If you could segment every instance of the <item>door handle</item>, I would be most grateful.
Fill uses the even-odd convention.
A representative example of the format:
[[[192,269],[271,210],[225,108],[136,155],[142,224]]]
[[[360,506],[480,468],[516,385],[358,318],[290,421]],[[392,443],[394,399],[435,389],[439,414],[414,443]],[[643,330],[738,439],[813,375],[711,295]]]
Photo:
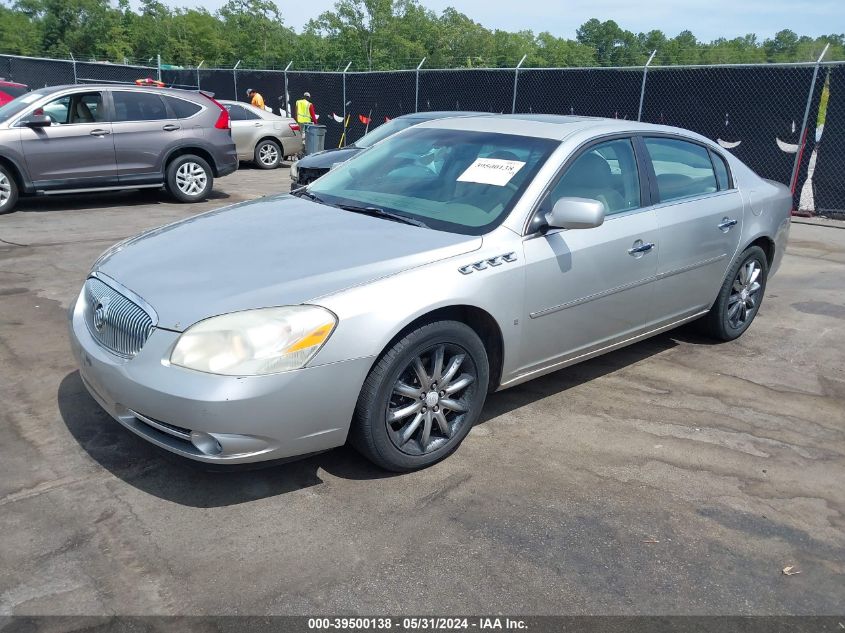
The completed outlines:
[[[253,125],[256,127],[260,127],[261,125],[261,123],[259,122],[255,122]]]
[[[103,129],[95,129],[90,132],[90,135],[95,136],[102,137],[111,133],[110,131]]]
[[[721,231],[726,232],[730,230],[730,228],[738,224],[738,220],[729,218],[725,216],[718,225],[718,227]]]
[[[169,132],[179,130],[180,126],[172,124],[166,124],[168,125],[164,125],[162,129]]]
[[[636,240],[631,248],[627,250],[628,254],[635,257],[639,257],[653,249],[655,245],[654,243],[645,243],[641,240]]]

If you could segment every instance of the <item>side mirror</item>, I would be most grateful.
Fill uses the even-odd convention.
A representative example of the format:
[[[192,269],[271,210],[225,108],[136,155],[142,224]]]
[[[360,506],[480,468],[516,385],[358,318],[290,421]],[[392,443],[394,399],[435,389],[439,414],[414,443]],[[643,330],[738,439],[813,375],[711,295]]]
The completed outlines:
[[[605,217],[605,208],[603,203],[598,200],[574,197],[563,197],[556,201],[551,211],[545,217],[550,228],[579,229],[595,228],[603,224]]]
[[[25,126],[32,128],[41,128],[51,126],[52,122],[51,118],[45,114],[33,114],[23,119],[21,123]]]

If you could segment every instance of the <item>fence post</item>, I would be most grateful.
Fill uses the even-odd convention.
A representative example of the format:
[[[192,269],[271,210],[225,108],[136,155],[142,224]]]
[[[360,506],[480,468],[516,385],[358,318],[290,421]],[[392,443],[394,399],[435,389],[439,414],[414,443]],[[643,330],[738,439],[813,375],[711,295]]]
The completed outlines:
[[[526,53],[521,59],[515,69],[512,106],[512,114],[514,114],[516,105],[517,96],[518,76],[519,70],[522,65],[527,57]]]
[[[419,76],[420,70],[427,58],[425,56],[418,65],[416,69],[415,92],[415,112],[419,112],[418,106],[419,94]]]
[[[646,83],[647,75],[649,66],[656,54],[656,49],[652,51],[652,52],[647,62],[644,67],[643,71],[643,75],[641,89],[637,121],[640,122],[642,119],[642,115]]]
[[[161,81],[161,76],[162,78],[161,71],[161,56],[159,53],[157,56],[157,77],[158,81]]]
[[[69,53],[72,60],[73,77],[74,83],[75,84],[79,83],[78,82],[77,77],[77,69],[76,62],[75,58],[72,53]]]
[[[239,59],[233,69],[234,96],[233,98],[236,102],[238,99],[237,76],[237,69],[241,62]]]
[[[284,70],[284,97],[283,102],[286,115],[289,117],[291,116],[289,97],[288,83],[288,79],[287,74],[288,70],[292,64],[292,59],[287,65]]]
[[[197,89],[200,90],[201,88],[200,73],[200,69],[204,63],[204,60],[201,60],[196,69],[197,81]]]
[[[351,65],[350,61],[345,68],[342,74],[343,96],[342,94],[343,104],[343,115],[344,127],[346,124],[347,109],[346,88],[346,74],[348,70]]]
[[[793,166],[792,176],[790,182],[790,189],[794,197],[795,191],[797,186],[798,174],[800,167],[800,163],[806,142],[806,138],[809,114],[820,65],[829,48],[829,42],[824,48],[815,65],[806,103],[799,140],[799,150],[796,154]]]

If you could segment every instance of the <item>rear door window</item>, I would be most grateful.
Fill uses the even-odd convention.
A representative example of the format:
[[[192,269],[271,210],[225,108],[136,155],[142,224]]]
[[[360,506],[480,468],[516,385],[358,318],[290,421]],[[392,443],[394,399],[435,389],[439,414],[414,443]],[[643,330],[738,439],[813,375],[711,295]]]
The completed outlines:
[[[729,173],[726,162],[719,154],[710,151],[717,179],[719,190],[726,190],[731,188],[730,174]]]
[[[695,143],[669,138],[653,138],[643,139],[656,176],[660,203],[688,197],[712,193],[718,190],[717,182],[709,152],[706,148]]]
[[[170,118],[162,96],[153,93],[120,91],[113,91],[113,97],[115,113],[114,121],[119,122],[164,120]]]

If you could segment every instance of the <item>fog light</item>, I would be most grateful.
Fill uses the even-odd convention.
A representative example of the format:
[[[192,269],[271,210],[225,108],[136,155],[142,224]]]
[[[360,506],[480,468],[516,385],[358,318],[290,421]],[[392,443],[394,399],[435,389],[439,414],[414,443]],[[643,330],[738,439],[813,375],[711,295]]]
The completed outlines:
[[[222,452],[222,448],[219,442],[212,436],[206,433],[196,431],[192,431],[190,436],[192,444],[205,455],[218,455]]]

